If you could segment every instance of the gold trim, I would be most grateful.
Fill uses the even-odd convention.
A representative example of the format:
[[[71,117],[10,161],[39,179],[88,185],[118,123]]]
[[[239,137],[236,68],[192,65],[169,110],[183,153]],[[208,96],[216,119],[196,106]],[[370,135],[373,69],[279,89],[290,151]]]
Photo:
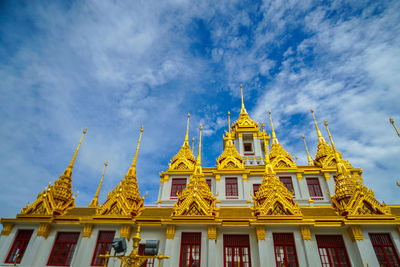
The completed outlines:
[[[211,226],[208,226],[208,239],[211,240],[216,240],[217,238],[217,226],[213,225],[209,225]]]
[[[8,236],[11,232],[14,226],[14,224],[12,223],[1,223],[3,224],[3,228],[1,232],[1,235]]]
[[[355,226],[349,226],[348,231],[349,234],[353,242],[357,241],[358,240],[364,240],[364,239],[361,228],[360,226],[353,225]]]
[[[132,226],[130,225],[121,225],[120,236],[120,237],[124,237],[129,241],[131,236],[132,230]]]
[[[266,230],[265,226],[257,226],[255,227],[256,231],[256,236],[258,241],[261,240],[265,240],[266,238]]]
[[[303,241],[304,240],[310,240],[312,239],[310,230],[310,226],[300,226],[300,229]]]
[[[92,224],[84,224],[83,233],[82,232],[82,237],[86,238],[90,238],[90,236],[91,236],[94,225]]]
[[[176,229],[175,225],[167,225],[166,230],[166,239],[171,239],[173,240],[175,236],[175,227]]]
[[[45,238],[46,240],[47,238],[50,233],[51,229],[51,225],[47,223],[41,223],[39,226],[37,234],[38,237],[41,236]]]

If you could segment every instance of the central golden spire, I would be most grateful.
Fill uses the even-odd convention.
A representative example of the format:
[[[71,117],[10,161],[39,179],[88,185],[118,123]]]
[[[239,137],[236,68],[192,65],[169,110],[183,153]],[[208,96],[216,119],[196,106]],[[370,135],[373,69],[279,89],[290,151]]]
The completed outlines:
[[[98,200],[99,194],[101,187],[103,179],[105,174],[106,168],[108,166],[108,162],[105,162],[104,165],[105,165],[100,182],[97,190],[94,197],[89,205],[89,207],[95,207],[99,206]]]
[[[322,135],[318,127],[316,119],[314,114],[314,110],[312,109],[309,110],[311,111],[314,121],[317,132],[319,143],[326,142],[322,136]]]
[[[272,110],[267,111],[269,112],[269,116],[271,125],[272,133],[273,141],[272,139],[273,144],[275,144],[279,143],[275,133],[272,120],[271,111]]]
[[[244,99],[243,92],[243,88],[242,84],[240,85],[241,89],[241,113],[247,113],[247,112],[244,105]]]
[[[198,156],[196,161],[195,170],[195,174],[200,175],[202,174],[201,161],[201,140],[202,128],[202,124],[200,124],[200,128],[199,141]]]

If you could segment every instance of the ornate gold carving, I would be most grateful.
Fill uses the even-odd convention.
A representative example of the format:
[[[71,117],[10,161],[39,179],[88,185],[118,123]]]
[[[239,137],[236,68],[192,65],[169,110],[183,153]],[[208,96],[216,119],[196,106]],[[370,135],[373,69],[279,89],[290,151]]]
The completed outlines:
[[[168,168],[168,170],[194,170],[194,167],[196,162],[189,144],[188,137],[189,122],[190,114],[188,114],[187,129],[186,133],[185,140],[180,150],[173,158]]]
[[[277,215],[296,215],[301,216],[302,214],[297,202],[295,203],[293,200],[293,196],[282,183],[277,176],[269,159],[269,157],[265,157],[265,170],[262,182],[256,195],[257,196],[253,196],[254,202],[254,213],[256,216]],[[264,149],[268,154],[267,142],[264,137]]]
[[[41,223],[39,226],[37,234],[37,236],[41,237],[39,236],[41,236],[45,238],[46,240],[47,238],[50,233],[51,229],[51,225],[47,223]]]
[[[216,174],[215,178],[216,176],[216,181],[219,182],[220,180],[220,176],[221,178],[220,174]]]
[[[323,173],[325,180],[330,180],[330,173],[329,172],[325,172]]]
[[[217,227],[213,225],[209,225],[211,226],[208,226],[208,239],[211,240],[216,240],[217,238]]]
[[[265,226],[256,226],[256,234],[257,240],[265,240],[266,238],[266,231]]]
[[[303,178],[302,177],[302,173],[296,173],[296,176],[298,180],[302,180]]]
[[[83,232],[82,237],[90,238],[90,236],[91,236],[94,225],[92,224],[84,224]]]
[[[310,230],[310,226],[300,226],[300,229],[303,241],[304,240],[310,240],[312,239]]]
[[[6,236],[8,236],[11,232],[14,226],[14,224],[12,223],[1,223],[3,224],[3,228],[1,232],[1,235]]]
[[[247,181],[248,180],[248,176],[245,172],[243,175],[242,173],[242,179],[243,181]]]
[[[190,176],[190,180],[186,188],[178,195],[178,199],[174,206],[172,214],[174,216],[188,215],[189,216],[212,216],[216,215],[216,209],[215,204],[216,200],[206,182],[204,175],[202,171],[201,162],[201,134],[202,126],[200,125],[199,152],[196,164],[194,173]]]
[[[139,188],[137,183],[136,170],[136,162],[142,134],[143,130],[142,126],[137,146],[135,155],[132,164],[125,177],[115,189],[108,193],[106,202],[95,212],[99,215],[126,215],[137,216],[143,208],[144,197],[140,197],[140,193]]]
[[[334,196],[330,196],[332,205],[338,211],[340,215],[346,216],[363,215],[390,215],[390,209],[385,203],[381,204],[375,199],[373,191],[362,184],[362,179],[358,179],[351,175],[346,165],[337,152],[330,133],[329,131],[327,122],[325,120],[325,124],[333,149],[336,161],[337,172],[336,173],[335,192]]]
[[[176,229],[175,225],[167,225],[166,232],[166,239],[174,239],[175,235],[175,227]]]
[[[124,237],[128,240],[130,240],[132,231],[132,226],[130,225],[121,225],[120,236],[120,237]]]
[[[349,226],[348,231],[351,238],[353,242],[357,241],[358,240],[364,240],[361,228],[360,226]]]
[[[231,134],[229,131],[227,134],[226,132],[227,138],[227,139],[223,153],[218,157],[217,162],[217,169],[220,170],[243,169],[244,169],[244,161],[242,157],[236,149],[234,145],[232,139]]]
[[[72,186],[72,169],[81,144],[84,136],[87,130],[84,128],[83,133],[77,148],[71,161],[69,165],[65,170],[60,176],[59,179],[54,182],[54,185],[49,184],[48,188],[46,188],[43,192],[38,194],[37,198],[31,205],[28,203],[25,208],[21,209],[21,214],[50,215],[63,215],[67,210],[72,208],[75,206],[73,194],[71,190]]]

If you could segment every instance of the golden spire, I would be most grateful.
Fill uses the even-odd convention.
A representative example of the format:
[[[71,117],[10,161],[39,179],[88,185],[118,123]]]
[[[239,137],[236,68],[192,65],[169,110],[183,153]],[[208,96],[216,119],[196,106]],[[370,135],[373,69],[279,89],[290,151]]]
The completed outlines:
[[[267,142],[265,137],[266,135],[265,130],[263,131],[264,147],[265,155],[264,159],[265,163],[265,174],[273,174],[275,173],[271,164],[268,154],[268,147]]]
[[[229,124],[228,132],[231,133],[231,128],[230,117],[230,113],[228,110],[228,126]]]
[[[318,139],[321,144],[321,142],[325,142],[324,138],[323,138],[321,133],[318,127],[316,119],[314,114],[314,110],[312,109],[310,109],[315,123],[316,131],[317,129]]]
[[[271,113],[271,110],[267,111],[269,112],[269,116],[271,124],[272,133],[273,141],[272,140],[273,144],[275,144],[279,143],[276,136],[273,125]]]
[[[187,116],[188,116],[187,123],[187,127],[185,139],[185,143],[189,144],[188,139],[189,125],[190,113],[188,113]]]
[[[395,130],[399,137],[400,137],[400,133],[396,126],[395,127],[394,120],[391,118],[389,118],[390,123],[392,124]]]
[[[71,161],[69,164],[69,165],[65,171],[64,170],[64,175],[65,175],[70,178],[71,178],[72,173],[72,169],[74,165],[77,155],[79,151],[80,147],[81,144],[85,134],[86,134],[87,130],[86,127],[83,131],[83,133],[79,143]]]
[[[343,161],[339,155],[336,149],[331,135],[329,130],[327,121],[325,120],[324,119],[324,124],[327,130],[329,137],[334,153],[337,168],[338,176],[341,174],[348,176],[350,176],[350,172],[347,169]]]
[[[136,150],[134,158],[132,162],[132,167],[136,167],[136,164],[138,152],[140,145],[142,135],[143,131],[143,125],[141,128],[141,132],[139,138]]]
[[[244,105],[243,89],[242,83],[240,86],[241,88],[241,113],[247,113],[247,112]]]
[[[192,141],[192,153],[194,153],[194,145],[195,139],[193,136]]]
[[[195,174],[202,174],[201,161],[201,140],[202,128],[202,124],[200,124],[200,128],[199,141],[198,156],[196,162],[195,170]]]
[[[308,165],[311,166],[313,165],[313,162],[311,157],[310,156],[307,146],[306,141],[303,133],[302,138],[304,142],[307,154],[308,161]]]
[[[94,197],[89,205],[89,207],[97,207],[98,205],[98,200],[99,194],[101,187],[103,179],[105,174],[106,168],[108,166],[108,162],[104,163],[105,167],[104,168],[100,182],[97,190]]]

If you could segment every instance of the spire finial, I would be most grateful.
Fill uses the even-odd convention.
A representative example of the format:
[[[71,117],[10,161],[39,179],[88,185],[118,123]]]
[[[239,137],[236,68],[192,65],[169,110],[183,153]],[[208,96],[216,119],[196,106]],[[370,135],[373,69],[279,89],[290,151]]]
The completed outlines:
[[[244,104],[243,89],[242,83],[240,86],[241,88],[241,102],[242,104],[241,109],[241,113],[246,113],[246,110]]]
[[[89,205],[89,207],[97,207],[98,205],[98,200],[99,194],[101,187],[103,179],[105,174],[106,168],[108,165],[108,161],[104,163],[105,167],[104,168],[100,182],[97,190],[94,197]]]
[[[399,137],[400,137],[400,133],[396,126],[395,126],[393,118],[389,118],[390,123],[392,124],[395,130]]]
[[[329,130],[327,121],[325,120],[324,119],[324,124],[326,127],[329,137],[334,153],[336,162],[338,163],[341,160],[336,149],[331,135]]]
[[[187,127],[185,139],[185,143],[189,145],[188,136],[189,127],[189,123],[190,113],[188,113],[187,116],[188,117],[187,120]]]
[[[86,127],[83,131],[83,133],[79,143],[72,159],[68,167],[68,168],[72,169],[75,161],[76,159],[76,157],[80,148],[80,146],[84,137],[85,133],[86,135],[87,130]]]
[[[314,110],[312,109],[310,109],[311,113],[312,113],[315,124],[316,130],[317,130],[318,138],[319,142],[325,142],[324,138],[323,138],[321,133],[318,127],[316,119],[314,114]]]
[[[197,160],[197,164],[200,165],[201,165],[201,141],[202,129],[202,127],[203,129],[202,124],[200,124],[200,128],[198,129],[200,129],[199,140],[199,148]]]
[[[143,131],[143,125],[141,128],[141,131],[138,142],[135,154],[132,164],[132,167],[136,167],[136,164],[138,152],[140,145],[142,135]]]
[[[266,172],[268,171],[268,167],[266,166],[270,165],[270,162],[268,148],[267,143],[265,130],[263,130],[264,147],[265,155],[264,159],[265,163],[265,168]]]
[[[192,153],[194,153],[194,145],[195,139],[193,136],[192,141]]]
[[[228,118],[229,130],[228,128],[229,134],[231,132],[231,128],[230,117],[230,113],[228,110]]]
[[[273,125],[271,113],[271,110],[267,111],[269,112],[270,121],[271,123],[272,135],[273,139],[273,143],[279,143],[276,137],[276,136]]]
[[[310,156],[307,146],[304,134],[303,133],[302,138],[304,142],[307,154],[308,161],[308,165],[311,166],[313,165],[313,162],[311,157]]]

